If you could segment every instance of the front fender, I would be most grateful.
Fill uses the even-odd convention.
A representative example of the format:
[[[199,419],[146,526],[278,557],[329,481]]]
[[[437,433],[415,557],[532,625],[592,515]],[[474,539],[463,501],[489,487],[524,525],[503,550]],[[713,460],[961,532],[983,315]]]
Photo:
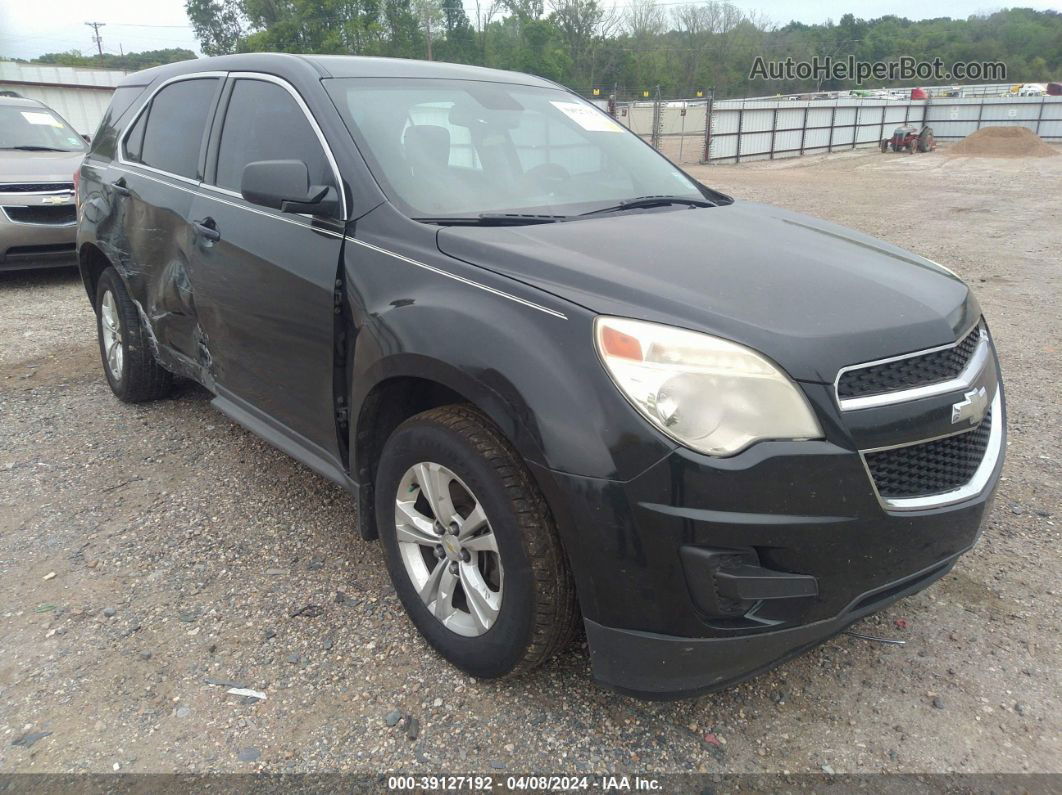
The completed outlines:
[[[613,385],[599,361],[592,342],[593,313],[529,287],[441,254],[433,244],[411,252],[407,235],[403,253],[393,251],[394,241],[345,246],[348,307],[354,329],[351,375],[351,417],[357,417],[372,388],[391,377],[410,376],[436,381],[463,396],[491,417],[524,458],[536,465],[566,473],[620,480],[632,479],[675,448],[670,441],[650,430]]]

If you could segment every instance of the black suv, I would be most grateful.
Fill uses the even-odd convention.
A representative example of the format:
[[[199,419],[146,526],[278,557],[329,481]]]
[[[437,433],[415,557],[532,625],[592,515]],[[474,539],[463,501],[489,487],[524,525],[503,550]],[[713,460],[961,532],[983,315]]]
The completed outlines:
[[[814,218],[730,198],[699,184],[598,109],[558,86],[536,77],[457,65],[384,59],[254,54],[185,62],[133,74],[120,85],[80,172],[78,250],[84,283],[96,312],[105,375],[119,399],[141,401],[164,397],[176,375],[204,384],[220,411],[352,492],[360,536],[381,539],[394,585],[413,622],[440,654],[475,677],[495,677],[533,668],[564,647],[583,623],[597,680],[642,696],[673,697],[724,686],[769,667],[944,575],[978,537],[1003,462],[1005,413],[994,348],[976,299],[948,269],[889,244]]]

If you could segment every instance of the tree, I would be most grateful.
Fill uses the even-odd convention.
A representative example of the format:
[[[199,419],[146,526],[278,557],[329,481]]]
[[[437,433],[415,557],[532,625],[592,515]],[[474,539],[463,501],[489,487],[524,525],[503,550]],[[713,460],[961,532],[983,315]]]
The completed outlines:
[[[169,49],[127,53],[120,55],[105,52],[101,59],[97,54],[86,55],[77,50],[58,53],[47,53],[33,59],[32,63],[53,64],[66,66],[96,68],[101,66],[105,68],[127,71],[136,71],[179,61],[196,59],[195,53],[186,49],[175,48]]]
[[[443,13],[439,0],[413,0],[414,11],[421,29],[426,39],[426,57],[429,61],[433,60],[433,39],[438,35]]]
[[[794,22],[777,27],[760,14],[744,11],[729,0],[681,0],[682,6],[658,0],[626,0],[615,6],[611,0],[475,0],[475,19],[470,23],[461,0],[186,0],[187,12],[205,53],[268,50],[315,53],[376,54],[457,61],[532,72],[581,89],[616,85],[629,94],[660,85],[666,96],[688,96],[697,88],[714,88],[718,97],[815,91],[815,80],[750,81],[749,74],[754,58],[805,60],[812,57],[853,55],[858,61],[895,61],[901,54],[927,61],[939,56],[943,62],[996,60],[1008,64],[1010,82],[1041,82],[1062,77],[1062,14],[1019,7],[962,19],[942,18],[914,21],[893,15],[867,20],[846,13],[838,21],[812,25]],[[151,63],[104,60],[118,68],[137,68],[192,55],[160,50]],[[51,62],[79,65],[90,60],[78,53],[52,53]],[[852,79],[824,83],[823,88],[835,90],[857,87]]]
[[[244,30],[239,0],[186,0],[185,8],[195,34],[200,43],[203,53],[207,55],[218,55],[234,53],[241,38],[244,34]]]
[[[384,26],[387,43],[385,50],[386,54],[394,57],[413,58],[419,57],[421,50],[419,24],[411,4],[411,0],[384,0],[383,12]]]
[[[615,9],[605,9],[595,0],[551,0],[552,15],[551,20],[564,42],[573,70],[572,77],[577,85],[592,87],[595,81],[598,49],[616,25]]]

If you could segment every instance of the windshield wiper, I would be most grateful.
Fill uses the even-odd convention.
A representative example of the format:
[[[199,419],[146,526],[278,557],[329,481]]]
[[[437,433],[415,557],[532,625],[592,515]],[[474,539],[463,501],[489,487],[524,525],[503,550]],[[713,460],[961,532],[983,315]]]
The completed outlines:
[[[569,217],[562,215],[508,213],[483,213],[477,216],[429,217],[420,217],[413,219],[421,222],[442,225],[508,226],[528,225],[558,222]]]
[[[67,150],[48,146],[26,145],[18,145],[20,146],[2,147],[7,150],[30,151],[54,151],[58,152],[77,151],[75,150]]]
[[[649,195],[625,200],[614,205],[582,213],[583,216],[633,209],[638,209],[679,204],[691,207],[711,207],[718,206],[713,202],[703,199],[696,199],[682,196],[664,195]]]

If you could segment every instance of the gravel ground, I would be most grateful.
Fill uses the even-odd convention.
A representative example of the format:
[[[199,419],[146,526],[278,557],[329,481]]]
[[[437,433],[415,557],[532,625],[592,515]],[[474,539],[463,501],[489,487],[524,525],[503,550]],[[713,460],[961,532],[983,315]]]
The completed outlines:
[[[343,492],[212,411],[206,391],[186,384],[171,401],[131,407],[112,398],[101,372],[91,313],[76,274],[60,271],[0,275],[0,767],[0,772],[378,771],[463,772],[1011,772],[1060,770],[1059,633],[1060,342],[1061,158],[994,160],[948,157],[946,150],[919,156],[866,153],[701,169],[704,181],[736,195],[796,208],[879,235],[949,265],[976,287],[998,342],[1011,407],[1009,461],[991,521],[980,544],[941,582],[856,625],[861,632],[905,639],[906,646],[883,645],[842,636],[756,680],[717,694],[678,703],[644,703],[605,691],[590,682],[587,650],[576,645],[536,674],[500,683],[479,683],[451,669],[422,643],[400,608],[385,573],[379,546],[353,536],[352,504]],[[228,694],[229,683],[265,692],[266,700]]]

